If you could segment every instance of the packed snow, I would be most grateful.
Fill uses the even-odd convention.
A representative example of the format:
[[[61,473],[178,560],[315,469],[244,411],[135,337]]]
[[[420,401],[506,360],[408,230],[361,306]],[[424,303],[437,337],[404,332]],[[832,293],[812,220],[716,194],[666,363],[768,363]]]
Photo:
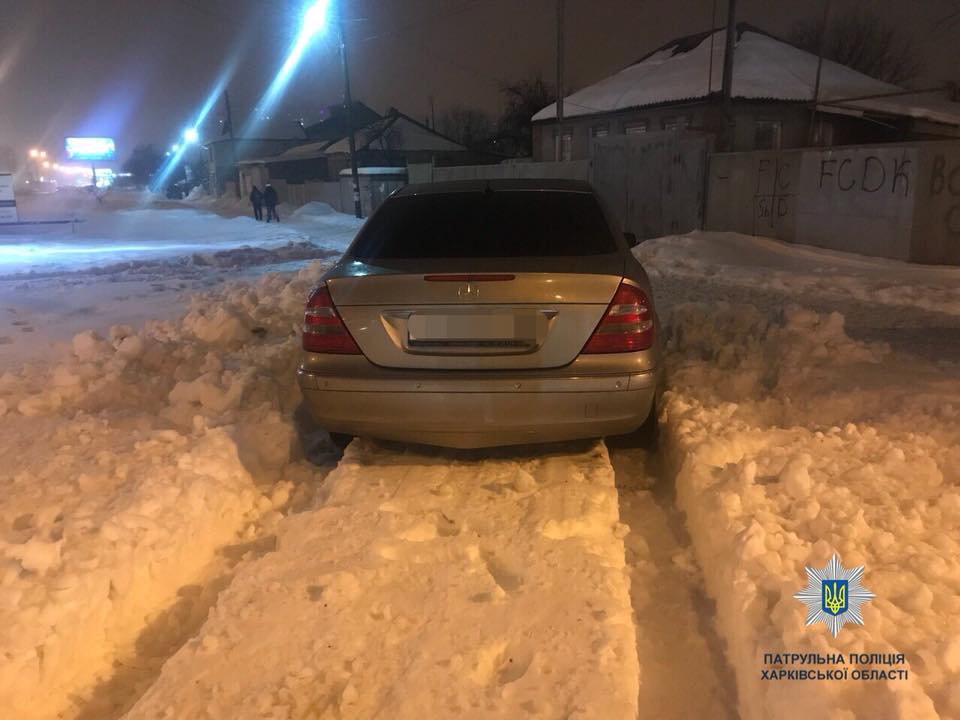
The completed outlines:
[[[157,683],[125,717],[322,718],[522,717],[634,718],[637,712],[638,664],[616,489],[604,445],[591,443],[578,452],[530,454],[496,453],[485,455],[415,450],[354,440],[336,470],[328,476],[313,508],[285,519],[277,529],[276,550],[244,568],[221,597],[205,627],[166,664]]]

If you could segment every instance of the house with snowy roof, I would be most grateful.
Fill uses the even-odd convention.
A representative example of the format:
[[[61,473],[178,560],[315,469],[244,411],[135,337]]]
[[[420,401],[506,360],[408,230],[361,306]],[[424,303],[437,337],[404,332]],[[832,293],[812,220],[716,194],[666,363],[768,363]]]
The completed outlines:
[[[353,132],[365,212],[372,211],[389,192],[406,183],[408,165],[414,163],[429,163],[435,165],[452,165],[473,162],[482,156],[394,108],[389,108],[385,114]],[[238,165],[242,195],[248,194],[253,185],[262,187],[268,182],[274,186],[283,201],[298,205],[314,200],[327,202],[340,210],[352,210],[352,190],[345,201],[343,188],[349,186],[350,164],[349,138],[345,134],[334,138],[307,141],[277,154],[240,161]]]
[[[960,103],[951,102],[932,93],[912,93],[827,59],[822,62],[819,95],[816,90],[818,57],[749,24],[738,23],[730,94],[733,121],[730,150],[788,149],[813,144],[826,146],[960,137]],[[726,127],[721,90],[727,30],[722,28],[672,40],[619,72],[565,96],[563,102],[562,159],[588,159],[592,139],[606,136],[658,131],[703,132],[720,137]],[[533,115],[535,160],[553,160],[558,132],[556,103]]]

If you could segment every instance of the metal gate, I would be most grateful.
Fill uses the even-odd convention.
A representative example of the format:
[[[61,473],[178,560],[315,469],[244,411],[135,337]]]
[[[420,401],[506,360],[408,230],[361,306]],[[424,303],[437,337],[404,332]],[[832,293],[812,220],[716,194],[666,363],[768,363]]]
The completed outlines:
[[[619,221],[623,231],[635,233],[641,239],[686,232],[702,227],[708,142],[706,137],[698,136],[679,138],[675,132],[659,132],[633,135],[611,136],[594,139],[592,146],[592,183]]]

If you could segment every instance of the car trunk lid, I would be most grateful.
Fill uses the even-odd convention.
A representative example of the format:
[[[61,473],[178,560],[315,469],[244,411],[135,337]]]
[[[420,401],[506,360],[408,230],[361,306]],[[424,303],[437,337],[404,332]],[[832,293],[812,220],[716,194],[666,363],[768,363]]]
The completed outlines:
[[[346,326],[368,360],[386,367],[420,369],[528,369],[558,367],[573,361],[597,325],[623,277],[619,274],[557,272],[473,273],[397,273],[332,277],[327,280],[330,293]]]

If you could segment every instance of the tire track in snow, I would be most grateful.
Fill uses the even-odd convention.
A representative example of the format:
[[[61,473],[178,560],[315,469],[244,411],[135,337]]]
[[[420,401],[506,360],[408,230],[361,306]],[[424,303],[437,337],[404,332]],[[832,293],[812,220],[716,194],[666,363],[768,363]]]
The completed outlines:
[[[478,453],[458,453],[354,441],[324,486],[316,508],[289,517],[279,525],[277,550],[243,567],[222,595],[203,628],[164,667],[158,680],[126,716],[129,720],[181,717],[363,718],[482,717],[634,718],[636,714],[638,673],[635,637],[614,477],[605,445],[596,443]]]
[[[639,717],[661,720],[704,718],[715,720],[733,720],[738,717],[735,676],[726,659],[723,644],[716,632],[714,603],[706,596],[701,572],[695,561],[683,517],[674,504],[672,482],[659,457],[640,449],[620,448],[610,441],[610,455],[615,472],[620,504],[620,518],[631,530],[624,540],[631,579],[631,596],[637,630],[637,649],[641,671],[638,701]]]

